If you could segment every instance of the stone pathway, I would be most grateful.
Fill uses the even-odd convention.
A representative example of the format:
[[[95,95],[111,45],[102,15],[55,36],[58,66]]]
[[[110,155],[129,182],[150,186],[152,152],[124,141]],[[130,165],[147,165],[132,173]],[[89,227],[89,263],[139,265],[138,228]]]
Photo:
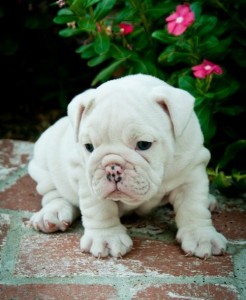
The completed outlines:
[[[40,196],[36,193],[35,184],[27,173],[27,164],[32,154],[33,144],[27,142],[8,140],[0,140],[0,300],[10,299],[31,300],[37,299],[50,300],[76,299],[89,300],[145,300],[169,299],[176,300],[197,300],[246,299],[246,199],[224,199],[219,197],[221,209],[213,214],[214,226],[230,240],[227,252],[224,256],[213,257],[205,261],[194,257],[185,257],[179,246],[175,241],[176,230],[172,208],[168,206],[160,208],[145,218],[133,216],[121,220],[127,227],[134,241],[134,249],[122,259],[109,258],[105,259],[98,259],[80,252],[79,241],[83,231],[79,219],[66,233],[45,234],[36,232],[28,226],[28,220],[34,212],[40,209]]]

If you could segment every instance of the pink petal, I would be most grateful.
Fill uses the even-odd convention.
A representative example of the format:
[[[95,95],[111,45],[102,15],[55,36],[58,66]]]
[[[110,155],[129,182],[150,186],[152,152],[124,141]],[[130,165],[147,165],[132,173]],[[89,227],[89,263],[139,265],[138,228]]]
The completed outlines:
[[[216,65],[215,69],[215,73],[219,75],[221,75],[223,72],[222,68],[220,66]]]
[[[176,12],[172,14],[166,18],[166,21],[169,22],[175,20],[176,20],[179,16]]]
[[[213,65],[211,68],[210,73],[215,73],[219,75],[222,74],[222,69],[217,65]]]
[[[211,62],[205,59],[204,59],[202,63],[202,64],[194,66],[191,68],[193,71],[193,75],[198,78],[205,78],[207,75],[214,74],[214,73],[219,75],[223,73],[223,72],[222,68],[218,65]],[[206,68],[209,66],[211,68]]]
[[[194,71],[198,71],[202,69],[203,69],[203,65],[195,65],[197,66],[193,66],[192,69]]]
[[[176,24],[175,30],[173,32],[174,35],[178,36],[185,32],[185,31],[187,27],[185,26],[183,25],[185,24],[179,23],[181,24]]]
[[[205,78],[207,74],[203,71],[205,70],[199,70],[194,72],[194,76],[198,78]]]
[[[188,13],[190,12],[190,10],[189,5],[185,4],[183,5],[178,5],[176,11],[179,15],[184,16]]]
[[[219,75],[223,73],[223,71],[221,67],[219,65],[215,64],[212,62],[205,59],[204,60],[202,64],[204,65],[204,67],[209,65],[211,68],[208,73],[208,74],[215,73]]]
[[[202,65],[211,65],[212,67],[213,63],[205,59],[204,59],[202,63]]]
[[[132,24],[124,23],[120,23],[119,26],[119,28],[123,30],[122,33],[124,35],[130,34],[132,31],[133,33],[134,27]]]
[[[174,20],[173,22],[169,22],[167,25],[167,27],[168,33],[173,34],[175,30],[176,24],[176,23]]]
[[[185,17],[186,24],[189,25],[193,23],[195,19],[195,16],[193,12],[189,12]]]
[[[166,20],[168,22],[168,26],[167,28],[169,33],[173,34],[177,36],[182,35],[180,34],[184,33],[188,26],[194,22],[195,18],[194,14],[190,9],[190,7],[188,3],[186,3],[182,5],[178,5],[176,8],[176,12],[167,17]],[[179,23],[178,24],[177,20],[178,18],[182,18],[182,19],[178,21],[183,21]]]

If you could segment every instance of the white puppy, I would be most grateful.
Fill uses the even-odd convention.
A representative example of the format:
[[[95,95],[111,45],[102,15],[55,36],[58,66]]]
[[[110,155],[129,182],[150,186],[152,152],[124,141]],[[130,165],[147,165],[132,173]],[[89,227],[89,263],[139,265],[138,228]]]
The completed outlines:
[[[31,222],[34,228],[45,232],[64,231],[81,213],[84,229],[84,234],[81,239],[81,249],[98,257],[112,256],[119,257],[131,250],[132,242],[120,220],[121,215],[134,211],[141,215],[147,213],[157,206],[169,201],[173,206],[176,214],[177,238],[186,254],[204,257],[222,254],[226,247],[226,239],[213,227],[209,208],[215,205],[215,200],[209,194],[209,185],[206,169],[210,156],[209,152],[203,145],[203,138],[198,120],[193,110],[194,98],[184,90],[175,88],[154,77],[139,74],[108,81],[97,88],[88,90],[74,98],[68,106],[68,116],[61,119],[43,133],[35,145],[33,158],[29,165],[29,173],[37,183],[37,190],[42,196],[42,209],[33,215]]]

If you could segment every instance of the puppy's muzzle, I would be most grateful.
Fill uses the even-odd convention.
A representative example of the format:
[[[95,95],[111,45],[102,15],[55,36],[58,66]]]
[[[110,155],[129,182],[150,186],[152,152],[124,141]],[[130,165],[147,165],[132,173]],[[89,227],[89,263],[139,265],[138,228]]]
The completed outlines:
[[[112,181],[116,183],[120,182],[122,179],[123,167],[120,165],[115,163],[111,163],[105,167],[106,177],[108,181],[112,182]]]

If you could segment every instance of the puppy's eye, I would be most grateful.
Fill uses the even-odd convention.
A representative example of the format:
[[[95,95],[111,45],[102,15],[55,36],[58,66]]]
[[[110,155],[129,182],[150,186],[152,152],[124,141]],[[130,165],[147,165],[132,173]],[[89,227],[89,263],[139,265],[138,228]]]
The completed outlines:
[[[143,141],[139,141],[138,143],[137,141],[136,149],[139,150],[143,150],[141,151],[147,150],[152,146],[152,142]]]
[[[87,151],[91,153],[92,151],[93,153],[94,148],[93,144],[88,144],[90,143],[86,144],[85,143],[85,147]]]

